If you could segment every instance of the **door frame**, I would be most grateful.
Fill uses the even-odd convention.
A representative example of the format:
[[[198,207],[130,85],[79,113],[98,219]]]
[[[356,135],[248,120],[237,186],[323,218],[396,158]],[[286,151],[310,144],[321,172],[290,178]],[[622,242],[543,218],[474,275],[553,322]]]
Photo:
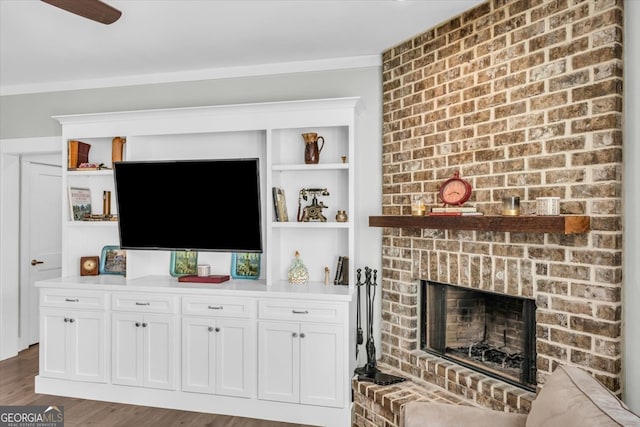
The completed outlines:
[[[61,138],[57,136],[49,137],[13,138],[0,140],[0,233],[1,237],[0,242],[0,361],[15,356],[20,350],[18,329],[20,312],[19,308],[21,275],[20,270],[20,188],[21,160],[24,155],[37,154],[57,154],[61,156],[62,148]]]

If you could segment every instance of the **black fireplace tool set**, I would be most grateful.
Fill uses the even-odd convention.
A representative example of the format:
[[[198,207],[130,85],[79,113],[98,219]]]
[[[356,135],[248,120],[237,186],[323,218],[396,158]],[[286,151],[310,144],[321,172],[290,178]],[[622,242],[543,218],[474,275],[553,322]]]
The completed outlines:
[[[365,347],[367,352],[367,363],[362,367],[354,369],[359,381],[368,381],[373,382],[378,385],[388,385],[398,383],[406,380],[405,378],[381,372],[377,367],[376,356],[376,351],[373,333],[373,325],[374,303],[377,284],[377,270],[373,270],[365,266],[365,279],[364,284],[361,280],[362,269],[357,268],[357,281],[356,285],[357,295],[357,320],[356,359],[359,352],[359,346],[364,343],[363,331],[361,325],[361,290],[362,286],[366,286],[366,303],[367,325],[367,339]]]

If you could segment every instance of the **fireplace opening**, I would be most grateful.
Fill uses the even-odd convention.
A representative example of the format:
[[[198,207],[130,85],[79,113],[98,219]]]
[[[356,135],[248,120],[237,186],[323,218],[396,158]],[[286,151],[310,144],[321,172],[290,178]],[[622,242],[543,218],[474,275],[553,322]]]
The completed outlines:
[[[534,300],[428,281],[422,281],[420,294],[421,306],[421,348],[426,351],[530,391],[536,391],[535,312],[536,308]]]

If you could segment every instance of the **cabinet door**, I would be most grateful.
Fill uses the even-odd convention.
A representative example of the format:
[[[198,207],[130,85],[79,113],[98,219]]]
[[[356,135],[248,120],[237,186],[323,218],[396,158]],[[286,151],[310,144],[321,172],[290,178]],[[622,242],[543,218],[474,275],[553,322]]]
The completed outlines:
[[[215,393],[215,338],[214,331],[215,319],[207,318],[182,318],[182,390],[189,391],[207,393]]]
[[[254,335],[252,331],[251,323],[247,320],[237,319],[218,319],[214,331],[216,337],[215,354],[216,389],[217,394],[241,397],[250,397],[253,392],[254,377],[255,345],[252,344]]]
[[[66,334],[68,322],[64,321],[68,318],[63,310],[47,309],[43,308],[40,312],[40,337],[39,360],[39,371],[41,376],[56,378],[69,378],[68,372],[69,348],[66,342]]]
[[[164,315],[144,314],[142,326],[144,343],[143,348],[144,366],[143,383],[145,387],[149,387],[163,389],[175,389],[175,384],[176,342],[175,337],[176,333],[175,329],[175,317],[171,315]]]
[[[299,403],[299,327],[297,323],[262,321],[259,324],[259,390],[258,395],[260,399]]]
[[[300,330],[300,403],[314,405],[340,407],[344,407],[344,381],[348,381],[344,374],[344,356],[343,330],[341,326],[310,324],[302,324]]]
[[[132,385],[137,386],[143,384],[142,377],[143,370],[142,365],[143,361],[142,334],[142,316],[134,313],[112,313],[112,382],[115,384]]]
[[[69,313],[68,332],[68,342],[70,346],[71,362],[70,366],[71,372],[71,377],[75,380],[98,382],[106,382],[106,314],[102,312],[83,311]]]

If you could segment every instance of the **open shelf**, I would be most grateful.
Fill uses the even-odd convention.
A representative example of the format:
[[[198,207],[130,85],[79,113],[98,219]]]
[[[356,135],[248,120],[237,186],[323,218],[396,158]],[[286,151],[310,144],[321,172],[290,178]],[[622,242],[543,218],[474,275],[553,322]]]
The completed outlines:
[[[462,230],[489,231],[514,232],[576,234],[585,233],[590,230],[590,217],[586,216],[409,216],[405,215],[399,216],[369,216],[369,226],[375,227],[420,228]]]

